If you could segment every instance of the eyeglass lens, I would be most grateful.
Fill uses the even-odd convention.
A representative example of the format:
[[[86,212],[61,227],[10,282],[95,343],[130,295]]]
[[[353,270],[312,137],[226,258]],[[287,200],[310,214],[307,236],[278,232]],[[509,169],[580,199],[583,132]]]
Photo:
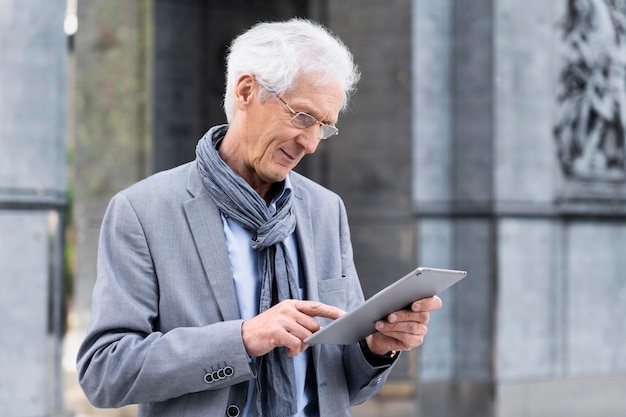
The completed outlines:
[[[318,124],[321,126],[320,133],[320,139],[326,139],[334,135],[338,135],[338,129],[334,126],[325,124],[319,121],[313,116],[307,113],[294,111],[277,93],[276,95],[279,99],[287,108],[294,115],[291,122],[294,126],[300,128],[305,129],[314,125],[314,124]]]
[[[320,138],[322,139],[326,139],[338,133],[338,129],[333,126],[320,123],[313,116],[303,112],[299,112],[294,115],[291,121],[294,126],[300,128],[305,129],[319,123],[321,127]]]

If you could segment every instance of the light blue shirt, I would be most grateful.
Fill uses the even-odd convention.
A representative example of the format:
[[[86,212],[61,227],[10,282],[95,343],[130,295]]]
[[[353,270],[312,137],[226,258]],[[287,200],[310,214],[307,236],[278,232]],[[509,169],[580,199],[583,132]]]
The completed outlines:
[[[234,281],[240,317],[245,321],[259,314],[259,301],[261,286],[261,274],[257,251],[251,247],[252,232],[244,228],[238,223],[222,214],[222,219],[232,274]],[[304,409],[316,393],[311,389],[307,389],[306,382],[307,366],[309,358],[309,349],[294,357],[294,364],[298,413],[293,417],[306,417]],[[300,266],[298,250],[296,237],[294,233],[284,240],[296,271],[296,280],[299,284],[300,300],[306,297],[304,278]],[[270,215],[275,215],[277,203],[282,199],[288,198],[292,193],[289,177],[285,181],[283,191],[272,200],[268,208]],[[251,380],[248,391],[248,398],[242,416],[247,417],[252,417],[254,413],[254,386],[255,380]]]

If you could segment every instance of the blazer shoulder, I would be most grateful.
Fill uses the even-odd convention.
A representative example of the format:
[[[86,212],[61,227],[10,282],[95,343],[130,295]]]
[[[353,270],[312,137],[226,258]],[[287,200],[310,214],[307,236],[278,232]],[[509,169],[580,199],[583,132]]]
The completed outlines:
[[[189,163],[164,171],[159,172],[139,181],[120,191],[113,197],[111,203],[115,200],[122,198],[126,199],[137,213],[152,213],[176,210],[181,207],[183,202],[193,197],[193,195],[188,189],[188,179],[192,172],[193,163]]]
[[[149,197],[153,198],[159,195],[168,196],[174,196],[183,193],[188,196],[187,185],[192,166],[195,166],[192,161],[168,170],[158,172],[131,185],[120,192],[130,199],[145,197]]]

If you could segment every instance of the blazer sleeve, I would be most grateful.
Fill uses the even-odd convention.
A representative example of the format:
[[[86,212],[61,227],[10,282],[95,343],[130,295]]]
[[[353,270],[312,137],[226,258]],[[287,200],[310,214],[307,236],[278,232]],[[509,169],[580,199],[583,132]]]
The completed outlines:
[[[254,373],[241,338],[241,320],[223,321],[199,327],[180,327],[164,332],[159,330],[159,288],[153,260],[140,219],[125,195],[121,193],[112,199],[103,221],[98,252],[98,274],[93,294],[91,320],[85,339],[79,349],[77,363],[79,382],[89,400],[97,407],[118,407],[129,404],[165,401],[185,394],[223,388],[251,379]],[[222,379],[204,376],[223,369]]]

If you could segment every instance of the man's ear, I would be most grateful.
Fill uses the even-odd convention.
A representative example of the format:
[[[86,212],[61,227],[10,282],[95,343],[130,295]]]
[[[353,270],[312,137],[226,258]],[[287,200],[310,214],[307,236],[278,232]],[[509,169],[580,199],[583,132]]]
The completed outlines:
[[[257,92],[257,87],[258,85],[255,78],[252,74],[248,73],[244,73],[238,77],[235,86],[234,90],[235,100],[236,107],[240,110],[245,110],[253,101]]]

